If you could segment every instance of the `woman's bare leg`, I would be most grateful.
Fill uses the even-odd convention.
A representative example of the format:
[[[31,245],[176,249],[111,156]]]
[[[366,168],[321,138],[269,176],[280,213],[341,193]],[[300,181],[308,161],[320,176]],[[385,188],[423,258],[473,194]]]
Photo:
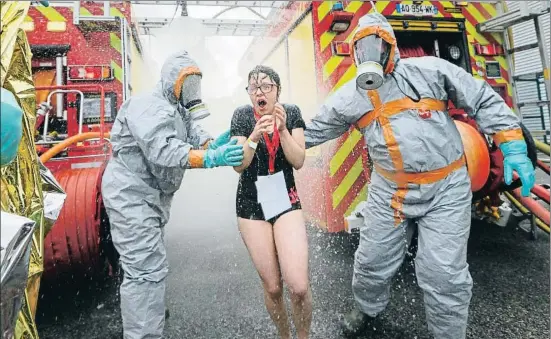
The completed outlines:
[[[305,339],[309,338],[312,315],[312,298],[309,281],[308,256],[308,242],[303,214],[301,210],[296,210],[285,214],[278,218],[274,226],[274,236],[280,268],[285,282],[289,288],[291,297],[293,315],[293,319],[299,339]]]
[[[290,328],[283,296],[283,290],[280,270],[276,252],[273,234],[273,228],[270,223],[263,221],[238,218],[239,227],[242,238],[248,250],[252,260],[256,268],[263,283],[264,291],[264,298],[267,310],[275,324],[282,339],[291,339]]]

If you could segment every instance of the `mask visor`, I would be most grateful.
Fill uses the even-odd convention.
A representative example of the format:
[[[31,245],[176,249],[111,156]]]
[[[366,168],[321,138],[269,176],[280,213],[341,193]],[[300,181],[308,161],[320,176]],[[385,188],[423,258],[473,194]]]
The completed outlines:
[[[387,64],[392,46],[385,41],[377,35],[369,35],[358,40],[354,45],[355,50],[354,51],[355,61],[357,65],[359,65],[365,62],[374,62],[378,63],[383,67]]]

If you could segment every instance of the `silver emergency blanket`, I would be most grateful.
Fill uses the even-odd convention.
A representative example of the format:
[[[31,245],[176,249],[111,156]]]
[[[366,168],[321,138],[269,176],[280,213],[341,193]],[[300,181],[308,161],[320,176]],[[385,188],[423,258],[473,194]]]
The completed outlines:
[[[0,255],[1,278],[0,282],[1,294],[1,300],[0,305],[1,311],[2,339],[10,339],[14,337],[16,321],[23,302],[24,294],[27,281],[32,239],[35,226],[35,222],[27,218],[8,213],[2,211],[0,217],[0,244],[1,248]]]
[[[468,267],[466,253],[470,227],[471,199],[472,195],[468,173],[464,165],[442,180],[428,184],[408,184],[401,202],[401,217],[395,225],[397,211],[390,205],[397,200],[398,185],[384,178],[377,170],[373,171],[366,206],[362,213],[364,217],[359,246],[355,256],[353,291],[359,309],[373,317],[384,310],[389,301],[390,284],[405,256],[406,229],[414,219],[419,223],[419,246],[415,263],[419,286],[423,289],[428,327],[436,339],[465,339],[472,283]],[[451,99],[455,106],[464,109],[478,124],[483,132],[490,135],[499,131],[519,128],[519,120],[502,99],[485,81],[474,78],[461,68],[437,57],[423,57],[400,60],[399,50],[395,48],[395,69],[393,74],[385,74],[384,83],[376,91],[384,110],[384,104],[409,97],[417,98],[412,86],[418,91],[422,99],[435,99],[444,103]],[[461,137],[453,121],[446,110],[431,110],[421,115],[419,110],[406,108],[396,114],[374,121],[362,130],[372,162],[382,170],[394,171],[398,162],[405,172],[421,173],[446,167],[459,159],[463,153]],[[366,91],[357,89],[354,79],[340,87],[323,105],[319,113],[306,127],[305,137],[308,148],[341,136],[366,113],[373,113],[375,104]],[[359,19],[359,29],[377,25],[394,35],[392,28],[380,13],[371,13]],[[411,81],[411,87],[404,79]]]
[[[111,233],[114,245],[119,254],[124,274],[124,280],[120,289],[124,339],[162,339],[165,309],[165,279],[168,273],[168,265],[163,237],[163,229],[169,219],[173,195],[180,187],[188,161],[189,151],[193,148],[201,147],[201,141],[211,136],[197,134],[201,129],[198,124],[192,126],[191,119],[185,110],[177,110],[182,106],[174,94],[174,87],[181,70],[196,65],[185,51],[168,58],[162,68],[160,82],[153,92],[130,98],[121,107],[111,132],[113,154],[103,176],[102,192],[111,227]]]

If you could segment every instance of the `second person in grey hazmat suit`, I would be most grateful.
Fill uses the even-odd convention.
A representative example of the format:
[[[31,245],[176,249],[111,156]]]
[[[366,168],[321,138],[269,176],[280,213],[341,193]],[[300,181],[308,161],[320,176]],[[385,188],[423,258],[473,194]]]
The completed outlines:
[[[167,255],[163,239],[164,227],[167,223],[174,193],[179,189],[186,168],[210,168],[218,166],[240,166],[243,158],[243,148],[230,139],[229,130],[214,141],[200,126],[199,120],[210,114],[201,100],[201,72],[187,52],[183,51],[167,58],[161,70],[161,78],[157,86],[152,92],[132,97],[122,105],[111,132],[112,156],[103,176],[102,192],[111,227],[111,235],[124,272],[124,279],[120,288],[124,339],[162,338],[165,319],[165,279],[168,273]]]
[[[476,79],[463,69],[437,57],[424,57],[401,60],[392,28],[383,15],[371,12],[361,18],[351,44],[353,57],[357,66],[357,78],[345,84],[326,100],[317,116],[307,126],[305,132],[306,148],[311,147],[341,136],[353,125],[363,133],[374,166],[366,206],[363,210],[364,224],[360,231],[360,243],[356,252],[352,285],[357,308],[345,316],[343,328],[346,335],[360,334],[389,303],[390,283],[403,261],[406,250],[406,229],[412,220],[418,223],[418,250],[415,262],[418,283],[423,291],[427,322],[430,331],[436,339],[465,339],[473,283],[466,259],[471,219],[472,192],[461,137],[447,109],[448,99],[475,119],[483,133],[491,135],[504,154],[506,183],[510,183],[514,169],[522,180],[523,195],[528,195],[535,179],[534,169],[527,155],[527,148],[517,117],[498,94],[484,81]]]

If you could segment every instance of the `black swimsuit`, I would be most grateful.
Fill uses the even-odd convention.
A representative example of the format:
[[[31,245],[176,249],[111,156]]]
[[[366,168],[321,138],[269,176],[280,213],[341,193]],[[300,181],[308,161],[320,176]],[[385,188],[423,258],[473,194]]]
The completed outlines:
[[[261,206],[257,200],[257,192],[255,183],[259,175],[264,176],[269,174],[268,165],[269,154],[264,140],[262,137],[259,142],[251,163],[240,176],[236,197],[236,208],[237,216],[241,218],[253,220],[265,220]],[[275,173],[282,171],[284,176],[292,207],[267,221],[273,225],[280,216],[290,211],[302,209],[296,188],[292,166],[286,159],[281,145],[276,153],[275,164]],[[248,138],[253,131],[256,123],[252,106],[246,105],[236,109],[233,116],[231,124],[231,136],[239,136]],[[293,129],[300,128],[305,129],[305,124],[302,118],[300,110],[297,106],[293,105],[283,104],[287,115],[287,128],[290,133]],[[246,143],[243,147],[249,147]]]

